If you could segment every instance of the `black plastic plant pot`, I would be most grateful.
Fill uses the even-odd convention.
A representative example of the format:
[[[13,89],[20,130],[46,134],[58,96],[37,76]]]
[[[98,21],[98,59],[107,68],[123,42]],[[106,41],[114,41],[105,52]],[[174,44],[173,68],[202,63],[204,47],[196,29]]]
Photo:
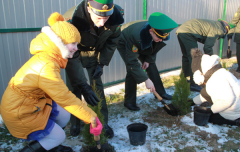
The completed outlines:
[[[195,107],[194,110],[194,123],[199,126],[205,126],[207,124],[210,117],[211,113],[202,113],[201,110],[200,110]]]
[[[140,123],[134,123],[129,125],[128,124],[127,129],[129,134],[130,144],[135,146],[142,145],[145,143],[146,139],[146,134],[148,127],[147,125]]]

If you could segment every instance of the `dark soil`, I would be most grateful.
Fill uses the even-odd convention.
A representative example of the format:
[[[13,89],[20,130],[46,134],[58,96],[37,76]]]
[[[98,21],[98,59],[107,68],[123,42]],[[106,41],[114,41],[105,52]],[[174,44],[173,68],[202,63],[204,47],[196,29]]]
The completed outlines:
[[[180,122],[181,116],[172,116],[166,113],[163,109],[163,108],[158,107],[155,111],[148,112],[146,116],[144,117],[143,118],[144,121],[150,123],[154,123],[160,126],[164,126],[164,125],[168,127],[172,127],[173,124],[176,124],[178,126],[180,125],[181,121]]]
[[[215,148],[213,149],[217,151],[222,150],[217,147],[221,147],[219,143],[217,143],[217,141],[219,138],[216,134],[212,134],[204,131],[200,131],[197,126],[190,126],[186,124],[181,123],[181,118],[184,116],[172,116],[167,114],[163,109],[163,108],[158,107],[155,111],[149,112],[147,114],[143,119],[144,119],[144,121],[149,123],[153,125],[157,125],[164,126],[168,127],[169,129],[173,127],[173,125],[175,125],[174,127],[177,127],[180,132],[184,131],[189,132],[195,132],[196,138],[203,140],[210,144],[213,147]],[[188,149],[189,148],[191,149],[191,147],[187,147],[185,149],[181,149],[184,151]],[[204,126],[207,127],[209,126]],[[175,136],[177,136],[176,134]],[[235,146],[237,146],[236,144]]]
[[[107,143],[101,145],[101,149],[98,149],[95,145],[94,147],[88,146],[83,146],[80,150],[80,152],[117,152],[115,151],[113,146]]]

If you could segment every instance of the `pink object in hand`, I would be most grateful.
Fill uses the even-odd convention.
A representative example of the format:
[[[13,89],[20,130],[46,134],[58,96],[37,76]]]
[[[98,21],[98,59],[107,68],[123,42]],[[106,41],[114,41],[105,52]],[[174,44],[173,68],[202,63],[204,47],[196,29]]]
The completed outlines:
[[[90,124],[90,133],[94,135],[95,136],[96,136],[100,135],[103,127],[99,119],[98,118],[97,116],[96,119],[97,127],[93,128],[92,129],[92,124]]]

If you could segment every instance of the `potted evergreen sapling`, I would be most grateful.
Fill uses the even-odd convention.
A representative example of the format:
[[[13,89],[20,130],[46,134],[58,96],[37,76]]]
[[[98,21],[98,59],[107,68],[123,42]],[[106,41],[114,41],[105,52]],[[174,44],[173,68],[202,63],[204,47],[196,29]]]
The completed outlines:
[[[97,150],[96,143],[94,139],[94,135],[90,134],[90,124],[85,124],[83,130],[82,129],[82,134],[84,142],[84,145],[80,151],[83,152],[95,152]],[[97,116],[102,124],[104,126],[104,121],[104,117],[100,111],[101,111],[102,105],[102,98],[100,98],[100,94],[99,90],[96,89],[96,87],[95,82],[92,87],[94,92],[95,92],[98,97],[100,101],[99,101],[97,106],[94,106],[88,105],[97,115]],[[111,149],[115,149],[112,146],[107,143],[107,137],[104,136],[105,132],[105,130],[103,126],[103,128],[102,131],[100,135],[101,150],[107,151],[111,151]]]
[[[190,89],[190,85],[187,81],[187,80],[184,75],[183,72],[181,72],[180,77],[180,79],[175,79],[174,81],[175,87],[175,91],[171,101],[175,108],[179,110],[179,112],[178,110],[179,115],[184,115],[190,112],[191,110],[191,102],[188,101],[191,94]]]

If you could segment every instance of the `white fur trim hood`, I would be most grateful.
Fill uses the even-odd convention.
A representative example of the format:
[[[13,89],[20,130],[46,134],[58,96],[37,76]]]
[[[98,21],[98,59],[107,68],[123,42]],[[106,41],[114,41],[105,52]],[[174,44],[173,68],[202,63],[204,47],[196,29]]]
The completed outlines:
[[[219,64],[219,58],[220,60],[219,56],[215,55],[210,55],[212,56],[205,54],[202,56],[201,62],[201,66],[203,74],[205,75],[207,71],[213,67],[214,66],[218,64]]]
[[[53,32],[49,26],[44,26],[41,31],[42,32],[46,34],[51,40],[60,50],[63,58],[66,59],[67,59],[70,53],[66,46],[62,41],[61,38],[60,38]]]

